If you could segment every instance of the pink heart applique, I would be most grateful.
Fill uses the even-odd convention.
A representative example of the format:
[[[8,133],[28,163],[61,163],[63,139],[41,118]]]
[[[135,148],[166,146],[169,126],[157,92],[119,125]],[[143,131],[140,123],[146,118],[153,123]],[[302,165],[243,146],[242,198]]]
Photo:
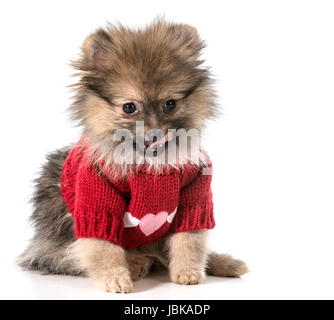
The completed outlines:
[[[146,214],[140,221],[139,225],[142,232],[147,236],[148,236],[153,233],[157,230],[166,222],[168,215],[168,213],[163,211],[155,215],[153,214]]]

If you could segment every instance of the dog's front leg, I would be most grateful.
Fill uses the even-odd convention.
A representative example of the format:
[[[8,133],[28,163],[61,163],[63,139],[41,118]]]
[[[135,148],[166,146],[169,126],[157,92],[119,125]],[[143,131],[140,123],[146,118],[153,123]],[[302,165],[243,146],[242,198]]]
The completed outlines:
[[[169,256],[169,269],[171,281],[176,283],[189,285],[190,284],[197,284],[202,281],[205,275],[205,269],[208,255],[207,248],[207,230],[199,230],[201,231],[179,232],[172,235],[167,241]]]
[[[76,243],[78,254],[84,269],[86,269],[88,274],[93,280],[98,288],[104,291],[113,292],[127,293],[132,290],[133,286],[128,265],[126,258],[126,253],[124,249],[110,242],[103,240],[90,238],[88,239],[78,239]]]

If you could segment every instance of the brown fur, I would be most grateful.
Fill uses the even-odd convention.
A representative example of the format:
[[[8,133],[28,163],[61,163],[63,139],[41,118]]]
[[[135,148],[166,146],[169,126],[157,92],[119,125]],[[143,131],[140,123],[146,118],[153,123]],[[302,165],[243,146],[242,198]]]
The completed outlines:
[[[75,99],[70,111],[73,119],[83,128],[84,142],[88,142],[91,148],[92,160],[103,159],[107,165],[114,165],[112,158],[113,151],[117,144],[112,138],[114,132],[118,129],[125,128],[135,133],[135,121],[140,120],[145,122],[145,132],[152,128],[158,128],[165,132],[169,129],[203,129],[207,120],[215,116],[217,104],[213,84],[208,69],[203,67],[200,55],[204,45],[195,28],[187,25],[168,23],[158,19],[146,28],[131,30],[123,26],[110,26],[96,31],[83,42],[81,58],[72,63],[78,71],[79,81],[74,85]],[[158,242],[132,250],[125,250],[108,241],[93,239],[75,239],[73,232],[73,220],[67,211],[60,190],[60,177],[63,163],[68,153],[69,148],[54,152],[50,155],[36,183],[36,190],[33,198],[34,208],[32,219],[36,230],[36,234],[27,250],[19,257],[19,264],[26,269],[35,270],[51,273],[90,276],[98,288],[106,291],[130,293],[133,286],[132,282],[148,274],[150,270],[165,267],[169,269],[171,281],[181,284],[196,284],[203,280],[206,271],[211,274],[219,276],[239,276],[248,271],[247,267],[241,260],[235,260],[229,256],[210,253],[206,246],[207,231],[187,232],[173,234]],[[123,103],[134,101],[139,105],[139,112],[132,116],[125,115],[122,109]],[[171,99],[176,101],[176,109],[167,113],[163,108],[164,101]],[[179,146],[179,153],[183,152]]]
[[[127,293],[131,291],[133,287],[125,252],[122,248],[112,243],[98,239],[79,239],[77,242],[78,253],[80,260],[87,270],[88,274],[94,281],[98,288],[104,291]]]
[[[176,129],[183,128],[187,130],[195,128],[201,131],[208,119],[216,114],[217,106],[213,84],[208,69],[201,66],[200,53],[204,46],[204,42],[200,39],[196,30],[192,27],[185,25],[172,24],[162,21],[156,21],[145,29],[131,30],[122,26],[117,27],[111,26],[105,29],[99,29],[85,40],[82,49],[83,53],[80,59],[72,64],[79,70],[80,81],[73,86],[75,90],[76,99],[70,110],[73,118],[83,126],[85,137],[92,146],[92,153],[97,154],[110,164],[112,160],[113,150],[116,145],[112,140],[112,135],[117,129],[124,128],[128,129],[135,134],[135,121],[145,121],[145,131],[155,127],[165,131],[170,128]],[[123,103],[136,100],[141,106],[142,110],[136,115],[130,117],[125,115],[121,110]],[[177,100],[177,108],[172,112],[167,114],[162,109],[163,102],[170,99]]]
[[[200,230],[202,231],[190,232],[182,232],[171,235],[168,241],[169,251],[169,268],[171,280],[176,283],[183,284],[196,284],[202,281],[204,278],[208,252],[206,242],[207,234],[207,230]]]
[[[208,258],[208,262],[207,269],[209,274],[222,277],[239,277],[244,274],[249,272],[247,265],[242,261],[234,258],[228,254],[224,254],[210,253]]]

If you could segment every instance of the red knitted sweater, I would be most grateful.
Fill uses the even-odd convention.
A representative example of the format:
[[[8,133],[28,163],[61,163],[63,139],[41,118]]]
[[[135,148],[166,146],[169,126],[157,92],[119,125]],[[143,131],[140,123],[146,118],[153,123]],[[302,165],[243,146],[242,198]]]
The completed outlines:
[[[213,228],[215,224],[214,220],[211,187],[211,175],[204,175],[198,167],[192,166],[185,166],[180,169],[171,169],[160,174],[154,173],[144,169],[122,178],[113,176],[112,170],[102,172],[100,166],[90,164],[87,154],[86,149],[76,145],[70,152],[64,164],[61,180],[61,191],[69,211],[73,216],[75,224],[75,235],[79,238],[98,238],[107,240],[128,249],[146,245],[157,241],[171,232],[178,232]]]

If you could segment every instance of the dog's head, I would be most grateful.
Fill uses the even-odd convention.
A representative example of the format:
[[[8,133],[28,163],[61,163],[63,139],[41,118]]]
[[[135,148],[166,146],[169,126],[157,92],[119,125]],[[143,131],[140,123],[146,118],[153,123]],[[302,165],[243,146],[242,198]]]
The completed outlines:
[[[133,142],[134,152],[147,151],[147,146],[156,152],[157,145],[166,147],[168,142],[173,139],[173,134],[167,134],[171,129],[188,131],[194,129],[201,131],[207,120],[215,114],[215,95],[208,69],[201,66],[203,62],[200,57],[204,45],[195,28],[188,25],[168,23],[160,20],[143,29],[132,30],[122,26],[109,26],[104,29],[100,29],[86,38],[82,47],[82,57],[73,63],[74,67],[79,70],[80,81],[75,85],[76,91],[76,99],[71,108],[72,115],[84,128],[84,134],[96,148],[103,158],[109,160],[116,147],[122,142],[114,139],[115,133],[129,131],[136,139],[140,135],[144,143]],[[142,125],[143,130],[139,134],[138,125]],[[177,143],[178,153],[182,153],[181,147]]]

